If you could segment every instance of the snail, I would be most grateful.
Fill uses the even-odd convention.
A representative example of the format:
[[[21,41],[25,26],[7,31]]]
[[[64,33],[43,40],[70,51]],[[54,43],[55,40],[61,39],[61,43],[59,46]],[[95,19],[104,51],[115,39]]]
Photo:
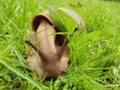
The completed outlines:
[[[65,72],[67,68],[69,60],[68,50],[67,46],[69,41],[68,40],[65,36],[61,35],[56,35],[55,33],[60,30],[56,30],[56,29],[55,25],[50,16],[49,11],[46,11],[42,13],[35,16],[32,21],[32,27],[34,32],[30,32],[29,36],[32,37],[30,38],[32,39],[24,41],[28,44],[27,45],[28,50],[31,46],[32,47],[32,51],[31,49],[30,54],[27,55],[27,61],[32,70],[33,71],[38,75],[40,75],[43,81],[48,78],[55,78],[59,75]],[[70,13],[69,10],[65,9],[62,10],[64,11],[68,11],[69,14]],[[86,29],[85,32],[86,34]],[[84,25],[83,27],[85,27]]]

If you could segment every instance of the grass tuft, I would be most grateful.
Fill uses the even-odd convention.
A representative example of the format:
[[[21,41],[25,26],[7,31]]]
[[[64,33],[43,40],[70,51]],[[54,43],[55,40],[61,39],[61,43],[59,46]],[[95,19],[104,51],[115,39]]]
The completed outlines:
[[[49,90],[87,90],[119,90],[120,88],[120,34],[120,3],[113,0],[109,1],[107,0],[76,0],[72,1],[68,0],[41,0],[43,1],[37,0],[10,0],[0,0],[0,90],[10,90],[8,89],[16,90],[20,89],[21,90],[40,90],[38,89]],[[36,76],[34,72],[32,72],[26,61],[26,56],[25,39],[29,38],[28,34],[31,30],[31,20],[33,16],[43,11],[48,10],[52,6],[59,8],[64,7],[71,9],[77,12],[83,19],[85,21],[88,33],[85,35],[81,33],[81,30],[77,31],[70,40],[69,46],[69,51],[70,61],[69,66],[65,75],[60,75],[55,81],[51,80],[52,81],[41,82],[40,77]],[[67,23],[68,21],[67,20],[65,19]]]

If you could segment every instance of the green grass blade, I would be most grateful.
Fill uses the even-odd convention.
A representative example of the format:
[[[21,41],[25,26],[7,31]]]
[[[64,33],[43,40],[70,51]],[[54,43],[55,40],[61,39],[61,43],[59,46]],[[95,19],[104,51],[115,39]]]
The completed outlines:
[[[46,88],[43,86],[38,85],[38,83],[33,80],[29,77],[24,74],[24,73],[17,69],[13,66],[9,63],[11,63],[10,60],[9,60],[6,58],[2,59],[3,57],[0,59],[0,63],[2,64],[15,73],[19,76],[25,79],[31,83],[35,86],[40,90],[42,90],[43,87]],[[16,64],[17,64],[17,63],[16,62]]]
[[[59,31],[70,33],[74,32],[74,30],[77,26],[77,24],[75,20],[70,16],[66,13],[60,9],[55,8],[51,7],[49,10],[51,16],[55,24]]]

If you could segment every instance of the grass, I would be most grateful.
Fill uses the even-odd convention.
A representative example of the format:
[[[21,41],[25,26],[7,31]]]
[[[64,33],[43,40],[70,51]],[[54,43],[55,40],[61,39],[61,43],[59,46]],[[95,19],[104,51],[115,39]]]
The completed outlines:
[[[0,90],[39,90],[37,89],[44,90],[100,90],[119,90],[120,88],[120,34],[120,4],[119,2],[100,0],[72,0],[74,1],[66,0],[29,0],[1,0],[0,3]],[[65,75],[60,75],[55,81],[51,81],[41,82],[41,79],[34,74],[30,69],[26,61],[26,51],[25,44],[24,40],[29,37],[28,34],[31,30],[31,20],[33,16],[45,10],[50,9],[48,8],[52,6],[58,7],[64,7],[69,8],[77,12],[81,16],[82,16],[86,24],[87,30],[88,31],[87,35],[83,35],[80,30],[74,34],[73,38],[71,38],[69,45],[69,51],[70,61],[69,66]]]

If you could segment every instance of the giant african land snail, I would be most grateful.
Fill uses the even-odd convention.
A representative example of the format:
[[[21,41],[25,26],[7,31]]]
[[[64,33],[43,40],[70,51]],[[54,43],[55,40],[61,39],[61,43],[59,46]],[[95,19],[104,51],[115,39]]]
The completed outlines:
[[[43,80],[47,78],[52,78],[56,77],[63,72],[65,72],[67,68],[69,60],[68,51],[67,47],[68,41],[65,37],[61,35],[58,37],[55,35],[56,29],[54,26],[55,26],[50,16],[48,11],[46,11],[34,17],[32,23],[33,30],[36,32],[30,32],[30,37],[32,37],[28,42],[26,39],[26,43],[29,45],[27,47],[31,46],[33,48],[31,52],[32,53],[28,55],[27,60],[31,68],[34,72],[42,77],[42,81]],[[67,13],[75,19],[79,20],[75,22],[78,22],[84,30],[82,31],[86,33],[86,29],[83,21],[81,21],[80,17],[75,13],[68,9],[64,9],[63,7],[63,11],[67,12]],[[36,43],[37,41],[37,45]]]

